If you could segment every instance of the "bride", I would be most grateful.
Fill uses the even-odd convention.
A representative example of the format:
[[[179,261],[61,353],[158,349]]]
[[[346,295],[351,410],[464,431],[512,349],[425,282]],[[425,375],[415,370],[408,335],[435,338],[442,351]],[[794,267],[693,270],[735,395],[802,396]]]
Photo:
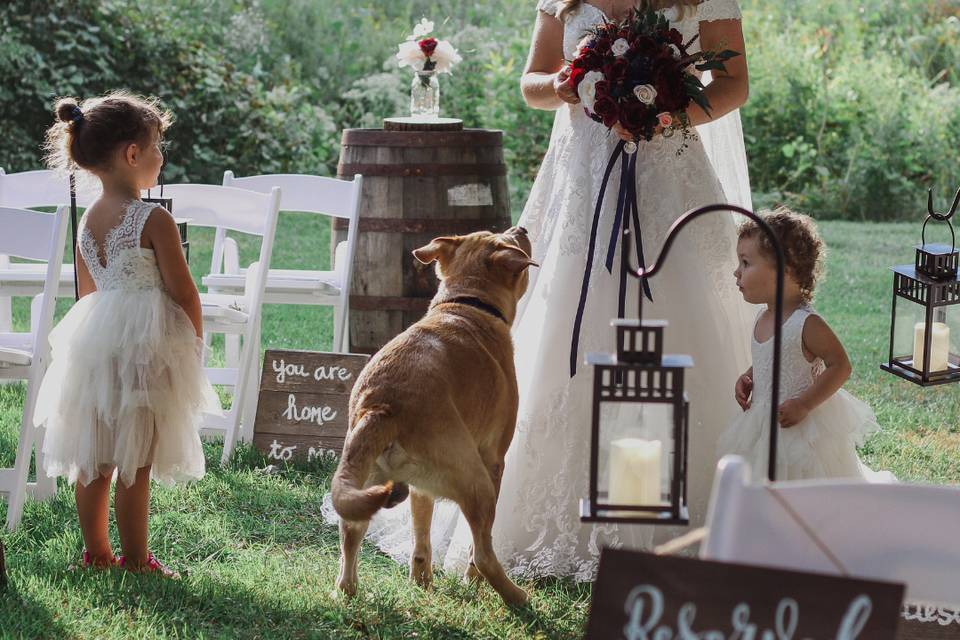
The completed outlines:
[[[517,430],[506,460],[493,535],[497,556],[515,577],[571,576],[580,581],[593,579],[601,546],[650,547],[654,535],[650,526],[580,524],[579,500],[587,495],[592,388],[592,373],[582,360],[586,353],[616,350],[610,321],[617,313],[619,274],[604,269],[606,243],[596,252],[578,347],[580,362],[576,375],[570,375],[571,338],[586,261],[593,213],[605,168],[619,136],[588,118],[568,84],[568,66],[588,28],[605,20],[621,20],[636,4],[636,0],[539,0],[534,37],[520,88],[530,107],[556,111],[550,144],[520,220],[533,242],[533,258],[542,268],[530,270],[530,286],[519,307],[513,330],[520,397]],[[732,391],[736,378],[748,365],[749,312],[734,287],[735,233],[732,215],[703,216],[680,234],[662,271],[650,281],[653,303],[644,303],[644,317],[667,319],[666,351],[692,354],[696,364],[686,382],[691,405],[690,433],[689,496],[691,523],[702,523],[717,458],[715,450],[718,435],[737,410]],[[718,74],[707,87],[711,113],[692,105],[687,114],[700,135],[684,141],[680,134],[637,144],[637,190],[642,236],[647,264],[657,256],[671,222],[691,208],[723,201],[751,207],[738,110],[748,94],[746,55],[729,60],[726,73]],[[737,0],[641,0],[663,11],[687,42],[700,35],[692,48],[745,50]],[[463,570],[469,560],[470,530],[454,505],[437,503],[432,528],[434,563],[450,570]],[[407,504],[376,515],[367,536],[398,561],[408,562],[412,547]],[[601,215],[598,238],[611,237],[619,172],[614,171]],[[624,425],[637,420],[657,420],[656,413],[608,414]],[[637,286],[628,286],[627,316],[636,310]]]

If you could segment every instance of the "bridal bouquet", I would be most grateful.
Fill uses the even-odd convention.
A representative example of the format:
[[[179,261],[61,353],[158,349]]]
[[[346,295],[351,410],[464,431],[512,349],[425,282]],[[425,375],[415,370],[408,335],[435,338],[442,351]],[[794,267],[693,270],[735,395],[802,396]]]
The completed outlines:
[[[408,37],[406,41],[400,44],[396,57],[401,68],[408,66],[412,68],[417,72],[426,72],[435,71],[439,73],[450,73],[453,67],[463,60],[456,50],[447,40],[438,40],[430,35],[434,28],[434,23],[424,18],[415,26],[413,34]]]
[[[593,28],[579,45],[577,57],[572,61],[569,82],[575,89],[588,116],[610,128],[618,123],[638,140],[650,140],[659,130],[668,137],[678,130],[689,133],[685,110],[692,101],[709,113],[710,105],[704,93],[704,85],[692,71],[723,70],[725,61],[741,54],[734,51],[688,53],[696,37],[685,44],[679,31],[671,27],[667,18],[653,10],[632,12],[622,23],[606,22]]]

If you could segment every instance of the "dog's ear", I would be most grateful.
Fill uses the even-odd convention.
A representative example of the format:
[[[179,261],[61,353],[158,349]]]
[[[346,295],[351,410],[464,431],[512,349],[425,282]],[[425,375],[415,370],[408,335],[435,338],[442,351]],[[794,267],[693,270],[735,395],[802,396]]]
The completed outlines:
[[[531,266],[540,266],[530,258],[527,253],[518,247],[506,244],[502,244],[490,256],[490,260],[492,264],[503,268],[513,273],[520,273],[525,269]]]
[[[423,264],[430,264],[438,260],[444,262],[452,256],[463,241],[462,237],[438,237],[431,241],[428,245],[414,250],[413,253],[414,257]]]

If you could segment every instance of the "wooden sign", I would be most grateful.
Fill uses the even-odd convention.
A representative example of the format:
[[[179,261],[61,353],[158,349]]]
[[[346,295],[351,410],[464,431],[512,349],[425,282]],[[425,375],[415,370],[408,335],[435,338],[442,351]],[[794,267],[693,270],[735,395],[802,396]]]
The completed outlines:
[[[322,456],[341,453],[348,426],[349,397],[358,375],[369,359],[366,355],[269,350],[265,353],[254,430],[254,445],[272,460],[284,461],[297,460],[310,461]]]
[[[960,640],[960,609],[952,607],[942,607],[908,603],[903,607],[901,624],[896,640]]]
[[[610,549],[603,550],[594,591],[586,638],[601,640],[894,640],[904,592],[904,585],[859,580],[783,570]]]

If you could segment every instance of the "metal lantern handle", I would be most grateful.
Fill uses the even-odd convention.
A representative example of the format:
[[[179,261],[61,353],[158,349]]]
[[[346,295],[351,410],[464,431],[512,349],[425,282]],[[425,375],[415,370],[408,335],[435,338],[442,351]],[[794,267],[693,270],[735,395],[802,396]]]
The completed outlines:
[[[778,436],[778,418],[781,358],[785,258],[781,244],[770,226],[759,216],[750,210],[731,204],[713,204],[688,211],[675,221],[668,232],[661,250],[657,258],[650,267],[642,266],[636,270],[631,264],[628,250],[630,229],[625,230],[623,234],[624,244],[621,254],[627,273],[641,280],[654,276],[661,268],[679,231],[695,219],[707,214],[718,212],[733,212],[738,213],[756,222],[768,237],[774,249],[777,270],[776,281],[774,348],[770,417],[770,433],[768,475],[770,481],[776,481],[777,440]],[[642,320],[643,295],[641,293],[638,305],[638,319]]]
[[[932,220],[946,223],[951,235],[951,252],[956,249],[956,242],[955,235],[951,220],[957,209],[960,204],[960,188],[957,192],[950,210],[946,213],[940,213],[935,210],[933,204],[933,188],[928,189],[928,202],[927,204],[928,214],[923,224],[921,236],[921,245],[926,246],[925,233],[928,223]]]

